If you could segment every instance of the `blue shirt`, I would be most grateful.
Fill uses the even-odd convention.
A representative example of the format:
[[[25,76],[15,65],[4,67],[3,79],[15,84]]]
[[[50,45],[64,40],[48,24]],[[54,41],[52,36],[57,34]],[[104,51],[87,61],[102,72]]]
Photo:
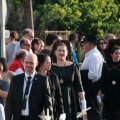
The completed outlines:
[[[72,53],[74,61],[78,66],[78,61],[75,50],[74,51],[74,46],[72,44]]]

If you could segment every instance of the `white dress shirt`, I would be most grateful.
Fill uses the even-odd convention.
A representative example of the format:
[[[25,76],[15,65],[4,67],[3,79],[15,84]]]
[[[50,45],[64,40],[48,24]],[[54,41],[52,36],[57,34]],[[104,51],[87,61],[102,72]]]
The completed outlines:
[[[21,115],[25,116],[29,116],[29,96],[26,102],[26,109],[24,111],[22,108]],[[23,96],[24,98],[25,91],[27,84],[28,78],[26,77],[30,76],[26,73],[25,74],[24,82],[23,91]],[[29,89],[28,96],[30,95],[31,88],[33,83],[33,79],[35,75],[35,71],[32,75],[29,75],[32,77],[30,81],[31,81]]]
[[[21,68],[17,68],[19,69],[16,69],[15,73],[16,75],[24,73],[24,72]]]
[[[21,68],[19,68],[14,71],[16,75],[24,73],[24,70]],[[25,65],[21,62],[23,65],[23,66]]]
[[[81,70],[88,70],[89,71],[88,74],[88,78],[93,80],[91,81],[94,82],[100,79],[102,71],[103,62],[104,60],[101,54],[96,47],[94,48],[85,54],[85,58],[81,66]]]

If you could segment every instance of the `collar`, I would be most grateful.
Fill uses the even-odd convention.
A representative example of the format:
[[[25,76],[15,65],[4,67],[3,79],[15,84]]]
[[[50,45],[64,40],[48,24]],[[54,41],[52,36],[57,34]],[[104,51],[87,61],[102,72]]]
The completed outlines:
[[[32,75],[28,75],[25,71],[25,77],[26,81],[28,81],[27,77],[30,76],[32,77],[30,81],[32,81],[35,75],[36,71],[34,71]]]
[[[89,55],[98,49],[96,47],[94,48],[85,54],[85,57]]]
[[[24,63],[20,61],[23,66],[24,66]]]

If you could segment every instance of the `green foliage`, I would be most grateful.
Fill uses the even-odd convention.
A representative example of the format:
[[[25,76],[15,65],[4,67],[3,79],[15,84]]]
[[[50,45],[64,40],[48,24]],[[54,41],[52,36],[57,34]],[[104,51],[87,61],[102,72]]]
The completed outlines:
[[[76,31],[82,34],[83,35],[88,33],[92,33],[99,36],[103,36],[104,34],[109,32],[116,33],[120,28],[119,21],[120,23],[120,12],[119,14],[120,8],[120,4],[119,0],[46,0],[42,1],[38,0],[32,0],[33,4],[33,8],[34,12],[33,11],[34,18],[34,22],[35,30],[43,31],[47,29],[50,30],[71,30]],[[22,30],[24,26],[23,17],[23,12],[24,14],[23,7],[23,0],[9,0],[10,6],[12,6],[11,8],[10,15],[7,27],[11,29],[18,30]],[[22,10],[21,12],[19,11]]]
[[[23,17],[24,13],[23,9],[23,5],[22,0],[9,0],[9,17],[8,22],[6,28],[6,29],[13,30],[17,30],[18,31],[23,30],[24,26]]]
[[[44,5],[38,5],[39,13],[35,15],[40,17],[37,19],[39,22],[40,23],[39,26],[40,29],[59,30],[74,30],[78,31],[83,34],[83,35],[87,33],[91,33],[95,34],[99,36],[104,36],[102,35],[108,32],[116,32],[120,27],[118,25],[120,14],[119,16],[120,2],[119,5],[113,1],[115,0],[92,0],[94,1],[88,0],[82,0],[84,1],[78,0],[46,0]]]

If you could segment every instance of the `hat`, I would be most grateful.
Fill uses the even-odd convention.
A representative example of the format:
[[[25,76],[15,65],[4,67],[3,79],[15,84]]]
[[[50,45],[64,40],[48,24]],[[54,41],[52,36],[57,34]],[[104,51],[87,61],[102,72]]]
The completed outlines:
[[[10,31],[9,30],[5,30],[5,38],[9,38],[10,36]]]
[[[95,44],[97,43],[97,39],[94,35],[90,34],[89,34],[84,37],[86,38],[83,38],[83,41],[80,42],[83,43],[87,41]]]

